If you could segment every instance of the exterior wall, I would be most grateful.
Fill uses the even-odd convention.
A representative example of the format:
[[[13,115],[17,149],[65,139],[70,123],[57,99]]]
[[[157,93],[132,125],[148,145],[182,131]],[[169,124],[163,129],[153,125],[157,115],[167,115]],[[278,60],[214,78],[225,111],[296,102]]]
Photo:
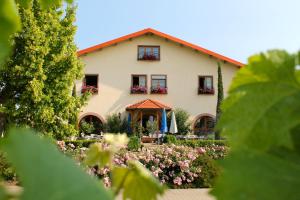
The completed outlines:
[[[85,74],[99,74],[98,85],[99,90],[98,94],[92,96],[87,105],[83,109],[81,115],[88,113],[96,113],[104,118],[111,113],[124,113],[125,109],[129,105],[148,98],[159,101],[174,108],[183,108],[189,112],[192,120],[200,114],[207,113],[215,116],[217,97],[217,60],[192,49],[153,35],[147,35],[119,43],[115,45],[80,57],[85,64]],[[160,61],[137,61],[137,45],[160,45]],[[132,74],[146,74],[147,78],[148,94],[130,94],[131,80]],[[151,78],[155,74],[162,74],[167,75],[167,80],[168,94],[150,94]],[[215,91],[215,95],[198,95],[198,75],[212,75]],[[225,95],[231,81],[238,68],[228,63],[224,63],[222,68],[223,80]],[[76,81],[76,93],[80,94],[82,81]]]

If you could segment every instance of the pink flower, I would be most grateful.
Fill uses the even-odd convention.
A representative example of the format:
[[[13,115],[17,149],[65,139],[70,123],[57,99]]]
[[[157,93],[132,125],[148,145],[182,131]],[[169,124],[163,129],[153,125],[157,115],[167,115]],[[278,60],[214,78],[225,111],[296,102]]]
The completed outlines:
[[[177,185],[182,185],[182,179],[180,177],[176,177],[173,181],[174,184]]]
[[[105,187],[110,187],[111,186],[111,182],[109,178],[110,177],[104,177],[103,180]]]
[[[200,146],[197,150],[199,154],[203,154],[207,152],[206,151],[205,148],[201,147]]]

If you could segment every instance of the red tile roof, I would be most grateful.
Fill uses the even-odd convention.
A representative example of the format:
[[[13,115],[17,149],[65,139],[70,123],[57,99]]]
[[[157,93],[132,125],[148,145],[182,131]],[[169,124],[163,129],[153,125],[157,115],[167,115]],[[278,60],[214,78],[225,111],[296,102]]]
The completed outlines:
[[[157,101],[149,99],[148,99],[141,101],[137,103],[131,105],[126,108],[126,110],[139,109],[161,109],[165,108],[167,110],[171,110],[172,108]]]
[[[228,62],[239,67],[239,68],[244,66],[244,64],[240,62],[222,55],[209,50],[204,48],[185,41],[167,34],[158,31],[150,28],[148,28],[128,35],[123,36],[113,40],[106,42],[81,50],[77,52],[79,56],[110,46],[129,39],[141,36],[148,33],[151,33],[160,37],[162,37],[170,40],[171,41],[175,42],[180,44],[191,48],[198,51],[216,58],[217,59]]]

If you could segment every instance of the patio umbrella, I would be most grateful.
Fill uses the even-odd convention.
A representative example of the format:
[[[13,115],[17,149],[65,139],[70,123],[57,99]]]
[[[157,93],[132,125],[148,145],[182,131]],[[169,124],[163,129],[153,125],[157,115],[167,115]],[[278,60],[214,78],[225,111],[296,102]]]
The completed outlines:
[[[171,119],[169,132],[174,134],[178,132],[176,120],[174,111],[172,111]]]
[[[162,114],[161,125],[161,129],[160,130],[162,134],[168,131],[167,124],[166,110],[164,109],[163,108]]]
[[[131,130],[131,115],[129,112],[127,121],[128,127],[128,131],[130,134]]]

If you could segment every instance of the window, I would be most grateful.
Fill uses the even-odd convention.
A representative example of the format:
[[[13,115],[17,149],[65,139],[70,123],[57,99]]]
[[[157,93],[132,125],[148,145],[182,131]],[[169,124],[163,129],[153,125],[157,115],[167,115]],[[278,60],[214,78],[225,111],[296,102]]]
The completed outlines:
[[[145,75],[132,75],[132,80],[131,93],[134,94],[142,94],[147,93],[147,76]]]
[[[83,93],[87,92],[91,92],[93,94],[97,94],[98,92],[98,75],[85,75],[85,77],[83,81],[83,84],[81,92]]]
[[[151,78],[151,93],[162,94],[167,94],[167,76],[165,75],[152,75]]]
[[[196,121],[194,125],[194,133],[198,135],[206,135],[214,132],[215,121],[213,117],[205,115],[200,117],[196,120]]]
[[[138,60],[160,60],[160,47],[158,46],[138,46]]]
[[[198,90],[198,94],[214,94],[213,81],[213,77],[211,76],[199,76],[199,83]]]

